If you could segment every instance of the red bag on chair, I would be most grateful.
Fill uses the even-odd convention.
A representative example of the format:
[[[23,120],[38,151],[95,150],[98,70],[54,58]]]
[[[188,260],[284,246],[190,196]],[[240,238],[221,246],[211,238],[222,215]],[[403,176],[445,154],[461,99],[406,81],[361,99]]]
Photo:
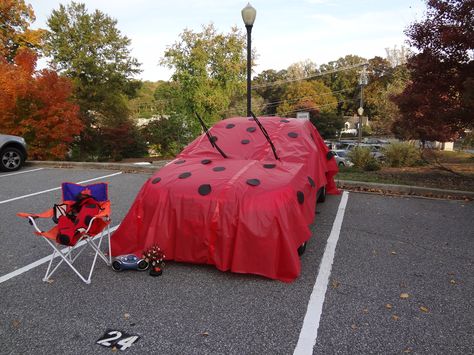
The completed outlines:
[[[75,245],[79,240],[83,234],[88,228],[93,216],[97,215],[101,210],[99,202],[90,196],[81,194],[73,204],[66,205],[65,213],[64,210],[63,205],[55,206],[55,217],[58,222],[58,233],[56,239],[57,242],[64,245],[71,246]],[[93,223],[88,231],[88,235],[96,235],[102,226],[96,226],[97,223]]]

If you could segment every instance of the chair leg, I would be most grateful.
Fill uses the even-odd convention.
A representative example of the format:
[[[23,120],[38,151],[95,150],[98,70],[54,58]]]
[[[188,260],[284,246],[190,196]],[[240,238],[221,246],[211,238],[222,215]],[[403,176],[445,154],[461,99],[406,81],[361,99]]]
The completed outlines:
[[[98,244],[95,243],[93,239],[91,239],[87,238],[86,240],[88,243],[96,252],[107,265],[110,266],[109,260],[107,258],[104,254],[100,249],[101,244],[103,236],[102,234],[101,236],[97,238],[98,240]]]
[[[103,232],[99,237],[91,238],[85,235],[79,239],[76,245],[72,247],[68,247],[64,253],[58,248],[56,244],[45,238],[46,242],[53,248],[53,253],[51,256],[46,273],[43,279],[46,283],[63,262],[67,263],[83,282],[90,285],[92,275],[98,256],[109,266],[111,265],[110,226],[108,225],[106,238],[108,242],[109,255],[108,259],[101,250],[102,238],[106,235]],[[73,251],[80,247],[84,241],[94,249],[95,253],[93,261],[87,279],[72,265],[75,261],[86,248],[79,250],[73,257]],[[62,259],[56,264],[52,270],[51,269],[54,260],[58,255]],[[98,239],[97,244],[93,239]]]
[[[48,265],[45,275],[43,278],[44,283],[45,282],[48,281],[50,276],[49,271],[51,267],[51,266],[56,254],[56,250],[54,249],[49,262]],[[54,270],[53,271],[54,273]]]
[[[107,230],[108,246],[109,258],[109,262],[108,264],[109,266],[112,265],[111,247],[111,243],[110,238],[111,240],[110,227],[110,222],[107,226]]]
[[[50,261],[47,272],[43,281],[48,281],[49,279],[52,275],[57,269],[63,261],[66,262],[77,275],[81,280],[87,284],[90,284],[90,277],[89,279],[85,279],[79,271],[75,268],[70,260],[69,255],[73,248],[70,248],[66,254],[62,253],[57,247],[57,246],[50,241],[48,239],[44,238],[50,245],[54,250],[54,251],[52,256],[57,252],[61,259],[52,271],[48,274],[51,265],[54,258],[52,257]],[[79,255],[76,255],[76,259],[77,257]]]
[[[72,253],[76,248],[76,246],[80,246],[80,244],[79,244],[83,238],[81,238],[78,242],[75,247],[67,247],[67,251],[63,254],[62,251],[58,251],[58,253],[62,254],[66,257],[68,258],[71,263],[74,263],[75,261],[85,249],[86,248],[81,249],[74,257],[72,257]],[[53,274],[63,262],[63,260],[60,260],[56,265],[52,271],[43,279],[43,281],[47,281]]]

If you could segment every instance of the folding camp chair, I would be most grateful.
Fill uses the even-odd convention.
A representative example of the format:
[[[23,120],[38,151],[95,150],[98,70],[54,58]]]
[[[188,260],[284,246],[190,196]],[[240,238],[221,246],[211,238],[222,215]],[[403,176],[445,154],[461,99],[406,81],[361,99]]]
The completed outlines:
[[[16,214],[20,217],[27,218],[35,230],[35,234],[41,237],[53,248],[53,252],[50,258],[49,264],[45,275],[42,281],[48,281],[53,274],[63,262],[70,266],[83,282],[90,284],[93,271],[98,257],[100,257],[107,265],[111,266],[110,231],[110,202],[108,196],[108,188],[107,183],[100,183],[84,186],[71,183],[62,183],[62,190],[63,202],[53,208],[38,214],[20,212]],[[67,218],[72,220],[71,225],[74,229],[73,232],[74,240],[69,240],[65,245],[63,235],[59,233],[58,224],[46,232],[41,230],[36,223],[36,219],[41,218],[50,218],[56,223],[58,223],[58,214],[66,216],[67,212]],[[95,214],[85,216],[83,223],[79,223],[75,216],[71,214],[71,208],[77,208],[78,199],[88,197],[90,201],[94,201],[95,205]],[[74,265],[74,263],[87,246],[91,247],[95,253],[88,275],[87,279],[82,275]],[[102,238],[107,234],[108,246],[108,259],[101,250]],[[54,260],[58,255],[61,259],[51,271],[51,268]],[[82,228],[76,228],[75,224],[79,225],[82,224]],[[82,208],[91,207],[92,206],[90,204]],[[78,249],[86,243],[86,247]],[[77,251],[74,256],[73,251]]]

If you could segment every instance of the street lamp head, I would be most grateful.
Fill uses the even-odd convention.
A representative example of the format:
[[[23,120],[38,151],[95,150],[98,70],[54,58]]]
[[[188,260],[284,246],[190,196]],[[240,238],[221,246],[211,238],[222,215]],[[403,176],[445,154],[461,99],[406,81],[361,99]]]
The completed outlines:
[[[241,12],[242,16],[242,18],[246,26],[253,26],[256,16],[256,9],[251,6],[249,2],[246,7],[243,8]]]
[[[359,85],[364,86],[366,86],[368,83],[368,79],[366,69],[366,65],[364,65],[361,72],[359,79]]]
[[[357,110],[358,115],[361,116],[363,115],[364,111],[365,110],[361,107],[360,106]]]

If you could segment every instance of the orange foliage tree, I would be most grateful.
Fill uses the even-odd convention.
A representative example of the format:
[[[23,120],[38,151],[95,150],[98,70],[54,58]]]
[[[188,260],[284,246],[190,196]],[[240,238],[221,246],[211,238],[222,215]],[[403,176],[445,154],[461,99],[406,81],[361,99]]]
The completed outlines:
[[[37,56],[29,49],[20,49],[14,58],[13,63],[9,63],[6,57],[0,57],[0,132],[23,136],[29,145],[29,156],[34,159],[60,159],[66,156],[69,146],[80,133],[83,128],[83,124],[79,118],[79,107],[70,101],[73,88],[71,80],[60,76],[55,71],[47,70],[35,71]]]
[[[0,0],[0,56],[12,63],[17,53],[20,48],[30,48],[34,50],[38,49],[41,45],[44,36],[46,31],[42,29],[33,30],[29,28],[31,22],[35,21],[35,15],[31,5],[26,4],[24,0]]]

